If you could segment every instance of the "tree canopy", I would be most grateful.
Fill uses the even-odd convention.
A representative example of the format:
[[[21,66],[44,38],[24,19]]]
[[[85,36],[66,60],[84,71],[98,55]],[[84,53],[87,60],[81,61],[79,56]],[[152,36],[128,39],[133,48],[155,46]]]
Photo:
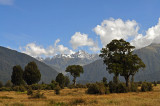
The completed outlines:
[[[37,83],[41,80],[41,74],[35,62],[34,61],[29,63],[28,63],[26,67],[25,66],[25,70],[23,76],[24,81],[29,85],[31,85]]]
[[[63,88],[64,88],[65,80],[65,78],[63,74],[61,73],[59,73],[56,78],[56,82],[58,82],[60,87]]]
[[[85,72],[83,71],[83,67],[79,65],[71,65],[66,68],[66,72],[68,72],[74,77],[73,80],[74,85],[76,85],[76,78],[80,76],[80,72],[81,73]]]
[[[130,45],[130,43],[125,41],[126,40],[120,39],[121,40],[114,39],[116,40],[112,40],[109,44],[107,44],[105,48],[102,48],[101,52],[100,57],[103,58],[103,62],[106,64],[107,67],[105,68],[108,69],[109,73],[113,73],[115,76],[113,77],[117,80],[114,82],[118,83],[118,76],[120,75],[124,77],[126,81],[126,85],[128,88],[129,82],[129,78],[132,74],[134,76],[137,71],[141,68],[144,68],[145,66],[145,65],[139,57],[135,54],[133,54],[133,51],[135,47]]]
[[[14,85],[20,85],[24,84],[23,77],[23,71],[20,65],[17,65],[13,67],[13,69],[11,77],[11,81],[13,84]]]

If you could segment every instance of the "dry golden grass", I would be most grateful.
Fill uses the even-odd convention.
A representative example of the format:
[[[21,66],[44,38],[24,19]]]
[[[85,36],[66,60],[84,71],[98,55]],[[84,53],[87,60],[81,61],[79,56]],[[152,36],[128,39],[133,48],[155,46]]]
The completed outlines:
[[[0,92],[0,105],[3,106],[26,106],[64,106],[77,105],[81,106],[85,105],[90,106],[130,106],[160,106],[160,85],[159,85],[155,87],[154,86],[154,90],[150,92],[146,92],[128,93],[121,93],[117,94],[117,93],[105,95],[93,95],[85,94],[86,89],[65,89],[61,90],[60,95],[55,95],[53,90],[40,91],[43,92],[47,98],[45,99],[28,99],[29,96],[28,95],[24,93],[13,92]]]

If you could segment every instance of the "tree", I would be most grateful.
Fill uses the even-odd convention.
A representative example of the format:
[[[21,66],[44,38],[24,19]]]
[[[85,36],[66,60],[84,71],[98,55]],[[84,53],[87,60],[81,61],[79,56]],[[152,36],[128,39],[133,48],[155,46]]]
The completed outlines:
[[[135,54],[133,54],[133,50],[135,47],[130,45],[130,43],[125,41],[126,40],[121,39],[119,40],[113,40],[108,44],[107,44],[106,48],[102,48],[100,56],[101,57],[104,59],[104,63],[107,65],[107,69],[109,69],[109,73],[114,73],[114,74],[117,80],[118,76],[119,75],[120,75],[124,77],[126,81],[126,86],[129,87],[129,82],[131,81],[129,81],[131,74],[134,78],[135,73],[139,71],[138,70],[141,68],[144,68],[145,66],[145,65],[139,57]]]
[[[101,53],[99,56],[102,58],[103,58],[104,65],[105,63],[106,65],[106,71],[107,69],[110,74],[113,73],[114,75],[113,79],[114,83],[118,84],[117,83],[119,82],[119,78],[118,78],[120,74],[120,73],[122,70],[122,66],[120,60],[121,60],[122,48],[123,48],[121,44],[121,40],[123,39],[119,40],[115,40],[117,39],[113,40],[108,44],[107,44],[105,48],[102,48]]]
[[[63,74],[61,73],[59,73],[56,78],[56,82],[58,82],[60,87],[63,88],[64,88],[65,80],[65,78]]]
[[[69,87],[68,86],[70,83],[69,77],[67,76],[65,76],[65,87]]]
[[[29,63],[28,63],[26,67],[25,66],[25,70],[23,74],[23,78],[25,82],[29,85],[31,85],[37,83],[41,80],[41,74],[35,62],[34,61]]]
[[[20,65],[17,65],[13,67],[13,69],[11,77],[11,83],[12,81],[13,85],[17,85],[15,86],[20,85],[24,84],[23,77],[23,71]]]
[[[79,65],[71,65],[67,67],[65,71],[67,72],[71,72],[70,73],[73,77],[73,83],[75,87],[76,85],[76,78],[80,76],[80,73],[83,73],[83,67]]]

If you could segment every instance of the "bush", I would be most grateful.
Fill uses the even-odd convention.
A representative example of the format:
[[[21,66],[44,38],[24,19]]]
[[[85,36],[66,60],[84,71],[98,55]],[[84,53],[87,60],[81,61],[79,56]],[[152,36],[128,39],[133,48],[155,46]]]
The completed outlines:
[[[157,82],[153,81],[155,82],[153,82],[154,86],[157,86]]]
[[[31,87],[28,87],[27,91],[27,95],[33,95],[33,91]]]
[[[44,95],[44,93],[40,93],[40,90],[36,90],[38,91],[32,95],[30,95],[32,96],[28,98],[46,98]]]
[[[11,91],[12,90],[11,87],[2,87],[1,89],[0,87],[0,91]]]
[[[22,92],[26,91],[26,88],[23,86],[16,86],[11,88],[13,89],[11,90],[15,91]]]
[[[137,92],[138,90],[138,84],[134,83],[131,83],[130,91],[133,92]]]
[[[41,90],[41,85],[39,84],[33,84],[29,86],[33,89],[31,90]]]
[[[128,89],[124,83],[119,83],[117,84],[111,81],[109,83],[109,89],[110,93],[124,93],[128,92]]]
[[[57,95],[61,94],[60,93],[61,88],[58,84],[55,89],[55,94]]]
[[[93,83],[95,84],[91,84],[88,88],[87,93],[90,94],[105,94],[106,93],[106,89],[103,83]]]
[[[152,83],[144,82],[143,82],[141,87],[141,91],[144,92],[148,91],[152,91],[153,89]]]

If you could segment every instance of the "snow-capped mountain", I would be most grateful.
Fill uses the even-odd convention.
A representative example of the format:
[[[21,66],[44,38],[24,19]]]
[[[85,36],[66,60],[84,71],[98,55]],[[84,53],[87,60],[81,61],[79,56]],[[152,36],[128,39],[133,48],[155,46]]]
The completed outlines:
[[[60,72],[64,72],[67,66],[70,65],[82,65],[82,66],[90,63],[99,59],[100,59],[98,55],[99,54],[90,54],[82,50],[79,50],[79,51],[73,54],[58,54],[51,58],[43,58],[39,57],[37,58],[38,60],[43,62],[52,67],[58,71]]]
[[[53,58],[75,58],[88,59],[93,59],[97,58],[95,59],[99,58],[98,54],[90,54],[82,50],[79,50],[79,51],[73,54],[59,54],[54,56]]]

